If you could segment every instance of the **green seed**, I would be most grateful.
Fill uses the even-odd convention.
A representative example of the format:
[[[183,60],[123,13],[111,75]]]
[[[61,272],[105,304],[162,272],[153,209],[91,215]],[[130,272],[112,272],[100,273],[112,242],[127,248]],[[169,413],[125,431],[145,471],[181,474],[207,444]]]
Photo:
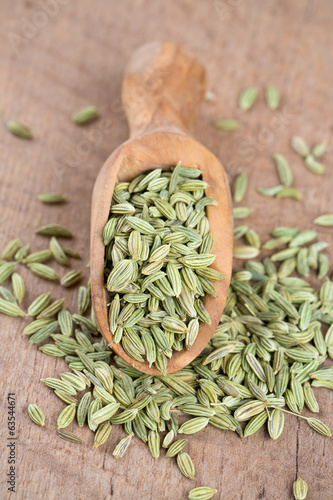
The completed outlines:
[[[245,90],[240,94],[240,95],[238,103],[239,103],[239,107],[243,110],[247,110],[251,109],[257,97],[258,93],[257,89],[255,88],[249,88]]]
[[[238,129],[239,127],[239,122],[235,120],[231,119],[219,119],[221,120],[216,120],[214,123],[215,128],[228,131],[233,131]]]
[[[82,444],[82,440],[75,434],[65,429],[61,428],[59,429],[58,430],[58,434],[61,439],[78,444]]]
[[[63,226],[56,224],[50,224],[42,226],[36,230],[36,234],[48,236],[62,237],[67,238],[72,238],[73,236],[70,230]]]
[[[58,429],[67,427],[73,420],[75,416],[76,412],[76,406],[75,404],[71,404],[64,408],[64,409],[60,414],[57,420],[57,423]]]
[[[20,309],[18,305],[7,301],[2,299],[0,299],[0,313],[2,313],[8,316],[16,317],[19,316],[24,317],[25,313]]]
[[[272,412],[268,421],[268,431],[270,435],[270,437],[274,440],[278,439],[282,432],[284,427],[284,413],[279,409],[274,409]]]
[[[121,440],[115,448],[112,454],[117,459],[118,459],[122,458],[125,454],[131,442],[134,433],[130,433],[130,434]],[[149,432],[154,432],[152,431],[151,431]]]
[[[24,139],[32,139],[32,135],[31,131],[27,126],[20,122],[16,120],[9,120],[5,122],[6,127],[12,134]]]
[[[236,178],[233,184],[233,197],[235,202],[237,203],[241,202],[244,197],[247,188],[248,180],[247,175],[245,174],[239,174]]]
[[[52,253],[53,258],[60,264],[64,266],[68,266],[68,259],[63,249],[55,237],[52,237],[50,241],[50,250]]]
[[[266,98],[266,102],[269,109],[274,110],[278,108],[280,100],[280,96],[279,92],[275,86],[269,86],[266,88],[266,92],[265,94]]]
[[[311,150],[311,154],[316,157],[318,157],[322,156],[325,152],[327,148],[327,144],[326,141],[323,142],[317,145]]]
[[[5,246],[0,255],[0,258],[6,260],[13,258],[16,253],[19,249],[21,244],[20,239],[16,238],[11,241]]]
[[[51,299],[51,292],[47,292],[42,294],[33,301],[30,305],[28,309],[28,315],[31,316],[36,316],[40,314],[49,304]]]
[[[31,263],[33,264],[28,264],[28,268],[30,269],[32,273],[41,278],[48,280],[53,281],[58,279],[58,274],[50,267],[41,263]],[[0,270],[1,272],[1,267]]]
[[[274,157],[278,171],[280,179],[280,182],[285,186],[289,186],[292,184],[293,180],[293,175],[290,167],[289,164],[286,159],[282,154],[275,154]]]
[[[12,284],[14,295],[18,303],[21,304],[24,298],[25,294],[25,287],[23,279],[18,273],[13,273],[11,278],[12,280]]]
[[[185,452],[181,452],[177,454],[177,464],[182,474],[186,477],[190,479],[194,479],[195,473],[195,468],[190,456]]]
[[[95,434],[94,443],[94,448],[96,448],[102,445],[106,442],[110,435],[112,428],[110,422],[105,422],[99,426]]]
[[[52,255],[52,253],[49,249],[45,249],[40,251],[29,254],[27,257],[23,259],[23,263],[26,264],[37,263],[41,263],[46,261],[50,259]]]
[[[55,204],[60,203],[66,200],[66,196],[60,193],[44,193],[46,194],[41,194],[37,196],[37,199],[43,203],[50,204]]]
[[[244,437],[247,437],[253,434],[259,430],[267,420],[268,416],[266,411],[263,411],[257,415],[251,418],[251,419],[247,424],[244,430]]]
[[[300,477],[294,482],[293,487],[293,491],[295,500],[305,500],[307,495],[308,489],[307,483],[302,479]]]
[[[28,409],[28,414],[32,421],[36,424],[42,426],[44,426],[45,422],[45,418],[43,413],[41,409],[35,404],[29,404]]]
[[[193,434],[200,431],[205,428],[208,424],[209,422],[209,418],[205,417],[198,417],[191,419],[186,422],[182,424],[178,431],[178,433],[183,434]]]
[[[316,161],[314,157],[310,154],[306,157],[305,162],[305,164],[308,169],[309,170],[314,173],[320,175],[324,173],[326,169],[326,167],[320,163]]]
[[[301,200],[303,196],[301,192],[298,189],[290,187],[283,187],[283,188],[279,190],[280,191],[276,194],[276,198],[292,198],[299,201]]]
[[[98,111],[96,107],[92,106],[87,106],[73,113],[71,117],[72,122],[79,125],[82,125],[92,121],[92,120],[96,119],[98,115]]]
[[[301,156],[303,157],[307,157],[308,156],[310,151],[309,147],[306,142],[303,138],[298,136],[294,136],[291,141],[291,145],[295,152]]]
[[[0,284],[1,284],[7,279],[11,276],[14,271],[15,267],[15,263],[8,262],[4,262],[0,267]]]
[[[331,437],[331,432],[327,425],[325,424],[321,421],[317,419],[313,418],[307,418],[307,422],[315,431],[324,436]]]
[[[248,217],[253,211],[253,209],[252,208],[244,207],[234,207],[233,210],[233,215],[234,219],[242,219]]]
[[[333,226],[333,214],[326,214],[324,215],[318,216],[313,222],[318,225],[323,226]]]
[[[259,249],[255,247],[247,245],[243,245],[245,246],[234,246],[233,251],[233,255],[235,259],[252,259],[258,256],[259,254]]]
[[[60,282],[62,286],[67,288],[70,287],[74,286],[81,278],[81,271],[73,270],[64,275],[61,279]]]
[[[209,487],[197,487],[197,488],[190,490],[188,498],[191,500],[208,500],[213,497],[216,492],[217,494],[217,490]]]

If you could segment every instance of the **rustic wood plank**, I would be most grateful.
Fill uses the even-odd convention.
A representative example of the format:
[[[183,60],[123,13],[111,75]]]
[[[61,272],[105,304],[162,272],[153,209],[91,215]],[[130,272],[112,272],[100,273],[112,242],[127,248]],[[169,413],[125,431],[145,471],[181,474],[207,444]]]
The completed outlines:
[[[162,2],[151,0],[127,0],[123,2],[54,0],[48,4],[58,5],[58,11],[42,16],[39,4],[29,1],[14,2],[3,0],[1,4],[0,85],[1,107],[8,116],[21,120],[30,126],[36,138],[31,142],[20,140],[2,130],[0,180],[1,245],[18,234],[36,250],[46,247],[46,240],[32,236],[34,229],[43,223],[54,221],[70,226],[77,236],[71,245],[81,251],[84,259],[78,263],[72,261],[72,267],[84,267],[89,258],[89,226],[91,193],[97,171],[112,150],[127,138],[127,127],[119,100],[122,74],[129,55],[140,44],[156,38],[169,38],[179,43],[205,63],[211,88],[217,94],[217,102],[204,105],[194,136],[217,155],[232,178],[241,171],[249,173],[250,183],[245,203],[256,208],[248,223],[264,237],[272,225],[296,225],[306,229],[316,215],[331,211],[332,173],[329,167],[324,177],[316,176],[305,170],[300,159],[290,151],[289,141],[293,134],[300,134],[313,144],[331,136],[332,126],[331,102],[333,22],[333,7],[330,0],[234,1],[230,0]],[[204,484],[217,488],[221,499],[291,499],[291,486],[297,473],[309,482],[309,500],[327,500],[332,497],[333,450],[330,441],[315,434],[305,423],[287,417],[285,431],[277,443],[269,440],[264,432],[243,441],[231,434],[209,429],[189,439],[189,451],[196,465],[197,476],[194,481],[184,479],[172,461],[163,457],[155,463],[141,442],[134,440],[127,457],[116,463],[111,452],[124,433],[115,427],[109,443],[95,452],[92,448],[92,433],[86,429],[79,431],[86,444],[76,447],[57,438],[55,418],[63,406],[38,379],[54,375],[65,369],[65,362],[44,356],[20,336],[22,322],[1,317],[0,328],[3,347],[0,364],[3,416],[7,412],[6,394],[16,391],[18,438],[17,443],[18,459],[17,493],[19,499],[102,499],[131,500],[140,497],[155,499],[183,499],[191,488]],[[277,184],[277,176],[270,156],[276,152],[285,153],[292,163],[296,187],[302,190],[305,202],[267,200],[256,193],[256,186]],[[73,110],[92,102],[98,107],[103,118],[84,128],[75,127],[68,119]],[[255,108],[246,114],[237,109],[237,96],[241,89],[251,85],[259,86],[261,93]],[[23,276],[29,284],[24,308],[41,292],[50,289],[55,299],[60,293],[59,287],[41,281],[24,271]],[[70,201],[61,208],[43,206],[34,199],[38,193],[55,190],[67,192]],[[275,84],[282,92],[281,109],[274,114],[265,108],[262,89],[269,83]],[[321,408],[320,418],[333,428],[332,394],[324,389],[316,391]],[[25,410],[30,402],[36,402],[46,410],[47,424],[42,430],[30,423]],[[10,498],[5,482],[8,467],[5,447],[7,432],[4,418],[1,425],[2,498]],[[241,120],[241,128],[233,133],[213,130],[211,120],[223,117],[232,117]],[[320,237],[331,244],[330,256],[333,260],[333,231],[319,228]],[[76,296],[71,292],[63,291],[69,306],[74,311]],[[327,164],[332,161],[332,143],[324,159]],[[40,27],[30,32],[25,19]],[[24,37],[14,43],[12,33]]]

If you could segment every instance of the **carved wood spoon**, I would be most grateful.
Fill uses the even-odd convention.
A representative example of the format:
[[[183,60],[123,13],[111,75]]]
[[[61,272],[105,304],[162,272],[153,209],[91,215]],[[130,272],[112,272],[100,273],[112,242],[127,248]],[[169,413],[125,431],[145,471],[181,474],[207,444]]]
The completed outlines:
[[[194,124],[197,112],[204,97],[206,86],[205,70],[200,63],[171,42],[153,42],[143,46],[135,52],[127,68],[122,89],[122,99],[130,129],[130,139],[118,147],[105,162],[97,178],[93,193],[91,231],[91,279],[92,303],[99,328],[105,338],[115,352],[128,363],[142,372],[152,375],[160,375],[159,371],[153,366],[133,360],[123,349],[121,343],[114,343],[108,324],[107,297],[104,282],[104,257],[105,249],[102,236],[104,226],[108,220],[111,201],[115,183],[119,181],[130,181],[139,175],[155,168],[170,170],[170,165],[175,165],[181,160],[183,167],[196,167],[202,170],[202,177],[209,185],[205,194],[218,201],[218,206],[206,206],[211,231],[215,240],[212,252],[217,256],[212,267],[222,272],[226,279],[214,283],[219,298],[206,295],[203,300],[205,307],[211,316],[211,324],[201,323],[198,336],[191,350],[173,351],[173,356],[168,362],[167,374],[178,371],[191,362],[204,348],[214,333],[222,314],[229,286],[232,268],[233,236],[231,202],[226,174],[221,164],[213,154],[190,136],[188,131]]]

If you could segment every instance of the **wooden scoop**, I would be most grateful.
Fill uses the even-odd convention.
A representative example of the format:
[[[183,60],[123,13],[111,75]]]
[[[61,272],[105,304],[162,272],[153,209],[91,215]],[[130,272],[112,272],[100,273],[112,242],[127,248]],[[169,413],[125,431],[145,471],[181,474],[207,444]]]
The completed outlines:
[[[130,139],[118,147],[104,164],[97,178],[93,193],[91,231],[91,279],[92,303],[99,328],[107,342],[118,355],[135,368],[149,375],[160,375],[159,371],[153,366],[133,360],[123,349],[121,343],[114,343],[108,324],[107,295],[104,284],[104,255],[105,249],[102,236],[104,226],[108,220],[111,201],[115,183],[119,181],[130,181],[140,174],[146,173],[155,168],[167,170],[181,160],[183,167],[199,167],[203,173],[203,180],[209,184],[205,194],[218,201],[218,206],[207,206],[207,214],[215,242],[212,252],[217,256],[212,267],[223,273],[226,278],[220,282],[215,282],[218,298],[206,295],[203,301],[211,319],[210,325],[201,322],[198,337],[190,350],[174,351],[172,358],[168,362],[167,374],[178,371],[191,362],[204,348],[214,333],[221,317],[228,292],[232,267],[233,235],[231,201],[226,174],[221,164],[213,154],[190,136],[188,130],[193,126],[199,107],[203,100],[206,88],[205,70],[200,63],[171,42],[153,42],[143,46],[135,52],[127,68],[122,88],[122,100],[130,127]]]

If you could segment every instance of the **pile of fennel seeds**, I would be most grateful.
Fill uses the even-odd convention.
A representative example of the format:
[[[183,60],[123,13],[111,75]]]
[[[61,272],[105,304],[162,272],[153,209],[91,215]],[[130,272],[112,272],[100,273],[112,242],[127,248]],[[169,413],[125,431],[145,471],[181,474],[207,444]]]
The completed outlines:
[[[143,375],[109,351],[105,341],[100,338],[93,315],[89,318],[89,288],[79,287],[77,312],[73,314],[66,310],[62,299],[52,302],[48,292],[34,300],[27,311],[36,318],[23,331],[45,354],[64,358],[70,368],[57,378],[42,379],[66,404],[58,419],[59,436],[74,443],[82,443],[73,426],[76,419],[79,428],[87,424],[95,433],[94,447],[102,446],[112,435],[112,425],[121,424],[128,436],[115,447],[114,454],[119,459],[126,451],[134,435],[147,444],[152,455],[157,458],[164,447],[168,457],[173,458],[184,475],[192,479],[195,474],[195,457],[191,458],[185,450],[187,439],[183,435],[197,432],[209,425],[225,430],[235,431],[246,438],[265,425],[271,438],[278,439],[283,429],[285,412],[304,419],[303,407],[307,407],[315,414],[320,411],[315,395],[316,387],[333,388],[332,367],[321,367],[327,356],[333,357],[333,296],[331,280],[324,278],[329,270],[329,262],[322,252],[324,245],[316,240],[316,234],[289,228],[277,228],[272,231],[273,238],[264,244],[263,248],[273,248],[273,254],[262,262],[250,260],[241,268],[234,270],[228,301],[218,329],[205,350],[191,365],[171,376],[153,377]],[[0,269],[3,312],[18,308],[24,314],[18,303],[24,304],[22,297],[22,280],[12,279],[12,291],[6,285],[11,273],[18,272],[23,253],[27,259],[29,250],[14,239],[6,246],[1,255]],[[329,436],[331,431],[318,418],[305,418],[306,422],[318,433]],[[309,269],[316,269],[324,281],[319,290],[315,290],[308,282]],[[248,228],[244,235],[246,241],[259,251],[261,244],[253,230]],[[34,422],[44,425],[44,417],[39,408],[32,405],[28,412]],[[61,232],[58,226],[48,227],[46,233]],[[48,266],[47,272],[40,277],[48,278],[52,267]],[[238,237],[240,231],[239,227],[234,230]]]
[[[284,414],[288,412],[304,419],[318,433],[329,436],[331,431],[318,418],[306,418],[301,414],[305,406],[316,415],[320,409],[315,397],[316,387],[333,388],[333,368],[321,366],[328,356],[333,356],[333,283],[326,278],[320,289],[315,291],[304,278],[296,275],[295,264],[287,253],[284,260],[280,249],[262,262],[249,260],[243,268],[234,271],[226,307],[219,326],[204,352],[190,365],[173,375],[157,377],[144,375],[110,352],[104,339],[100,338],[94,317],[89,318],[89,288],[80,286],[77,312],[71,314],[59,300],[51,303],[47,292],[38,298],[29,306],[30,314],[36,317],[23,331],[45,354],[66,359],[69,369],[56,378],[42,379],[66,405],[58,418],[59,436],[74,443],[81,443],[80,437],[72,431],[75,419],[79,427],[86,425],[95,433],[94,447],[102,446],[110,437],[113,425],[121,424],[128,436],[118,444],[114,452],[116,458],[124,455],[134,435],[146,443],[153,457],[157,458],[165,447],[167,457],[175,459],[180,470],[186,477],[193,478],[195,474],[195,457],[191,458],[185,450],[187,439],[182,436],[195,433],[210,425],[219,429],[237,432],[241,437],[248,437],[265,424],[272,439],[277,439],[283,430]],[[293,228],[280,228],[273,233],[285,231],[292,239],[298,237],[298,253],[307,244],[299,231]],[[16,259],[8,248],[15,246],[16,252],[20,251],[16,242],[6,246],[0,268]],[[32,405],[29,413],[34,422],[44,425],[43,413]],[[1,292],[8,298],[2,299],[10,308],[16,299],[4,285]]]
[[[147,361],[151,367],[153,363],[161,373],[166,374],[168,360],[173,352],[191,348],[199,334],[200,321],[210,324],[210,318],[201,299],[207,294],[217,297],[212,281],[222,280],[224,275],[209,266],[214,262],[216,256],[211,253],[213,248],[213,236],[209,231],[209,224],[205,206],[217,204],[215,200],[205,195],[207,183],[200,179],[202,172],[196,168],[183,168],[180,161],[176,166],[165,172],[158,168],[137,177],[130,182],[121,182],[115,185],[108,221],[104,229],[105,259],[105,278],[107,290],[110,294],[109,325],[115,343],[121,342],[123,348],[130,357],[140,362]]]

